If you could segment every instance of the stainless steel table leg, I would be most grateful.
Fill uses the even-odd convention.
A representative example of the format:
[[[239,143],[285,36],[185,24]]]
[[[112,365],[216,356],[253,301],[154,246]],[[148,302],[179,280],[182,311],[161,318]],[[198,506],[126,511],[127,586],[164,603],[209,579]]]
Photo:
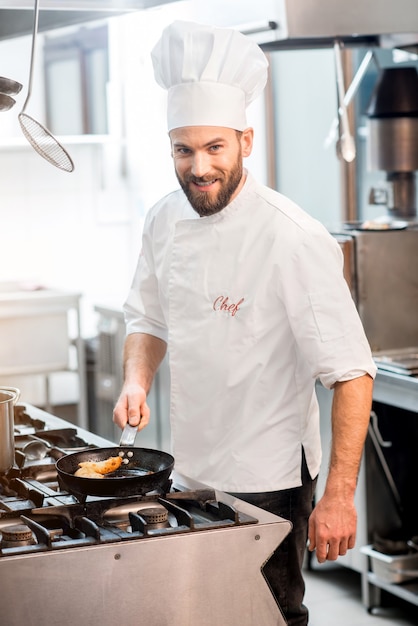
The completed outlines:
[[[370,581],[368,577],[368,571],[363,571],[361,574],[361,579],[362,601],[364,605],[368,612],[372,612],[373,609],[381,606],[381,589],[372,583]]]

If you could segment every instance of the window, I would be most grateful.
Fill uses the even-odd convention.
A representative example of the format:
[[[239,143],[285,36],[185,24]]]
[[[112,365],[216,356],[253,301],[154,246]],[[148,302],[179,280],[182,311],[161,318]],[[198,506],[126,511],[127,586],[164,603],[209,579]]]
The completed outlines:
[[[57,37],[46,37],[44,51],[46,95],[46,112],[47,126],[52,133],[58,135],[104,134],[108,133],[106,87],[109,75],[108,62],[108,29],[106,24],[99,27],[91,28],[82,27],[72,33]]]

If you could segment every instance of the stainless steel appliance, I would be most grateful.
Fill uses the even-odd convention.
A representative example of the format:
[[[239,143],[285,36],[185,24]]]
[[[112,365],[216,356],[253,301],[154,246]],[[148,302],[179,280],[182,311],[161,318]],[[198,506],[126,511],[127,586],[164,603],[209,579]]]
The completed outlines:
[[[262,0],[244,3],[240,0],[210,0],[193,0],[191,7],[196,20],[224,26],[234,26],[251,35],[260,43],[272,49],[307,48],[329,45],[337,38],[353,45],[380,45],[384,35],[386,45],[394,45],[388,35],[401,35],[403,44],[416,43],[418,30],[418,14],[416,10],[416,0],[367,0],[352,0],[348,3],[342,0]],[[57,8],[56,0],[43,0],[39,26],[40,31],[61,27],[128,12],[142,10],[169,3],[174,0],[87,0],[62,0]],[[33,8],[32,0],[0,0],[0,9],[3,13],[0,23],[0,39],[14,37],[29,33],[31,29],[31,12]]]
[[[344,252],[346,277],[355,301],[373,352],[405,348],[418,345],[418,230],[416,196],[416,171],[418,167],[418,73],[414,67],[386,68],[381,71],[370,99],[368,110],[368,160],[370,169],[386,171],[387,181],[379,191],[372,189],[371,202],[380,193],[379,203],[385,206],[388,215],[378,219],[344,224],[337,237]]]
[[[371,170],[381,170],[386,172],[386,185],[377,192],[372,188],[370,200],[373,204],[378,197],[380,199],[375,203],[385,204],[389,214],[393,217],[410,219],[415,217],[417,208],[416,179],[415,173],[418,169],[418,73],[415,67],[393,67],[382,70],[375,86],[368,109],[368,165]]]
[[[381,35],[416,33],[406,37],[403,43],[417,42],[418,20],[415,0],[402,0],[399,4],[389,0],[371,0],[367,2],[356,0],[347,3],[342,0],[263,0],[251,3],[244,3],[240,0],[231,0],[227,3],[222,0],[193,0],[192,4],[200,21],[212,23],[223,26],[233,26],[254,37],[258,43],[269,50],[311,48],[327,46],[332,46],[336,39],[351,45],[381,45],[382,41]],[[385,37],[384,45],[391,45],[391,37]]]
[[[340,232],[345,234],[342,242],[338,233],[334,233],[345,251],[345,258],[351,259],[350,264],[345,266],[352,294],[355,301],[367,336],[373,352],[416,346],[418,342],[418,259],[418,228],[411,227],[377,230],[363,229],[346,231],[343,227]]]
[[[110,442],[29,405],[17,405],[15,413],[15,435],[16,463],[10,471],[0,476],[0,530],[2,537],[0,547],[0,601],[1,623],[10,626],[74,623],[107,626],[117,624],[152,626],[212,626],[217,623],[232,626],[284,626],[285,621],[263,575],[263,565],[290,530],[290,522],[173,472],[164,490],[144,495],[119,498],[88,497],[81,500],[62,489],[57,480],[55,461],[64,452],[107,446]],[[45,444],[40,450],[29,445],[40,440]]]
[[[16,388],[0,386],[0,472],[7,472],[13,467],[14,461],[14,407],[20,396],[20,390]]]

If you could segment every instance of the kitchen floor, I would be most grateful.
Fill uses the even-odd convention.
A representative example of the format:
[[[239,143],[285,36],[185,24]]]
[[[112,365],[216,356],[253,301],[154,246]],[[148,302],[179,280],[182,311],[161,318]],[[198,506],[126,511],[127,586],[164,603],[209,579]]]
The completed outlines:
[[[418,626],[418,606],[407,603],[391,594],[382,593],[382,607],[369,613],[362,603],[361,592],[361,577],[359,573],[337,564],[327,564],[323,566],[315,565],[309,570],[305,569],[306,592],[305,602],[310,612],[309,626]]]

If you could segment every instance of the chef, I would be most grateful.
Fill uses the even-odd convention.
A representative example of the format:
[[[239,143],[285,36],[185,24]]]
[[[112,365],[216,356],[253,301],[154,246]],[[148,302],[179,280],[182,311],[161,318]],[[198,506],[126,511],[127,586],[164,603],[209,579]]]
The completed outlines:
[[[355,486],[370,414],[373,380],[376,370],[364,332],[343,275],[343,258],[338,244],[320,224],[289,199],[257,182],[242,164],[253,148],[253,130],[246,121],[246,108],[263,91],[267,78],[267,61],[263,52],[253,41],[236,31],[177,21],[166,28],[151,54],[157,82],[168,91],[168,127],[173,161],[180,188],[160,200],[147,214],[140,257],[125,308],[127,335],[124,351],[125,382],[114,411],[114,421],[122,428],[128,421],[142,430],[151,418],[146,398],[156,371],[168,349],[171,379],[171,403],[170,414],[173,451],[178,471],[213,487],[236,495],[292,521],[293,530],[266,565],[265,572],[289,626],[307,626],[309,612],[303,604],[304,588],[302,565],[308,539],[319,561],[334,560],[354,546],[356,531]],[[318,402],[315,393],[315,380],[334,390],[332,418],[332,451],[325,492],[312,511],[313,496],[321,461]]]

